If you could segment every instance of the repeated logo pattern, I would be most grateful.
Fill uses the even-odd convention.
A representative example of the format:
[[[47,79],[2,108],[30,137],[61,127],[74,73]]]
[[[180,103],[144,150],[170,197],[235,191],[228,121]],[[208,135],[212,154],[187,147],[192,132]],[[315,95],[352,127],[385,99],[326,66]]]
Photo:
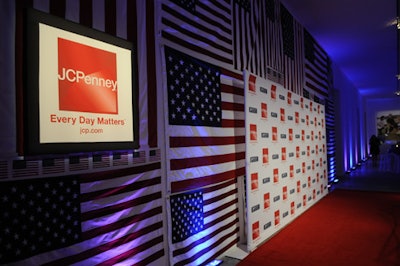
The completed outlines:
[[[325,130],[325,119],[324,106],[286,90],[280,85],[251,74],[246,73],[245,99],[246,113],[246,148],[247,204],[249,210],[247,220],[247,236],[248,250],[251,251],[327,194],[327,161]]]

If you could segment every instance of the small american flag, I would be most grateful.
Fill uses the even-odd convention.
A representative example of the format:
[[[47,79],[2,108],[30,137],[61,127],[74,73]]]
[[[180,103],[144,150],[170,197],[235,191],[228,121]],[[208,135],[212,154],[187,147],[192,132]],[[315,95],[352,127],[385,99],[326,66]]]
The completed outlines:
[[[29,177],[38,176],[39,172],[39,163],[38,161],[20,160],[15,160],[11,163],[13,163],[13,168],[12,166],[13,171],[12,176],[17,177]]]
[[[42,162],[42,173],[45,174],[56,174],[63,173],[65,170],[65,161],[64,159],[56,158],[54,159],[44,159]]]

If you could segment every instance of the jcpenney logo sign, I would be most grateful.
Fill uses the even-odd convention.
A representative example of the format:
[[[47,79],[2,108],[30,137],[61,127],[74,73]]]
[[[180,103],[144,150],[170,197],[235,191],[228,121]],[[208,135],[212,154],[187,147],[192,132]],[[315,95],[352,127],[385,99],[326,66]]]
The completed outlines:
[[[118,114],[118,92],[117,69],[117,57],[116,53],[105,50],[82,43],[60,38],[58,38],[58,73],[57,77],[58,81],[59,109],[65,111],[73,111],[93,113],[112,114]]]
[[[58,80],[62,81],[66,80],[72,83],[74,82],[79,83],[84,83],[87,85],[95,86],[110,89],[113,91],[117,91],[117,81],[109,79],[104,78],[100,76],[92,75],[86,75],[83,71],[79,70],[70,69],[62,68],[61,74],[58,75]]]

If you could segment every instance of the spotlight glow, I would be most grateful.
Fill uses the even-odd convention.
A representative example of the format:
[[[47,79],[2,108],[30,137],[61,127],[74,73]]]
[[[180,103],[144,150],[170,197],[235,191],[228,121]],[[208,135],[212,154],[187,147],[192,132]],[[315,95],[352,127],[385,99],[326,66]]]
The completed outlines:
[[[206,266],[216,266],[222,264],[222,260],[216,260],[218,259],[214,260],[207,264]]]

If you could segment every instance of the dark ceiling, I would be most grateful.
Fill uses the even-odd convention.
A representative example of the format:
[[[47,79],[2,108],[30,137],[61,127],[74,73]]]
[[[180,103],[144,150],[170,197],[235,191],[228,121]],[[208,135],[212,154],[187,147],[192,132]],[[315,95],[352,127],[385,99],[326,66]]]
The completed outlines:
[[[313,36],[329,55],[332,60],[363,96],[376,99],[381,98],[391,98],[396,97],[394,93],[397,89],[397,80],[396,76],[398,72],[397,65],[397,32],[395,23],[396,17],[396,0],[281,0],[282,4],[286,7],[299,23],[303,25]]]

